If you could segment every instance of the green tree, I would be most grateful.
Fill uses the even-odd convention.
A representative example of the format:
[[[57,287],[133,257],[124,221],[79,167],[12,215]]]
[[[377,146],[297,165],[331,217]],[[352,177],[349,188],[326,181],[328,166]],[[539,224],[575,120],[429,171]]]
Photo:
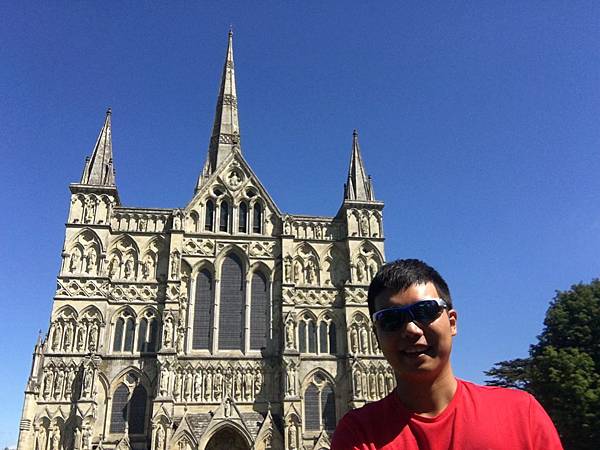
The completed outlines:
[[[523,389],[531,393],[540,401],[554,421],[560,434],[565,448],[571,450],[586,450],[597,449],[600,438],[600,280],[595,280],[588,284],[573,285],[571,290],[557,293],[550,305],[545,318],[543,331],[538,338],[538,342],[530,347],[529,357],[496,363],[486,374],[490,378],[486,384]]]

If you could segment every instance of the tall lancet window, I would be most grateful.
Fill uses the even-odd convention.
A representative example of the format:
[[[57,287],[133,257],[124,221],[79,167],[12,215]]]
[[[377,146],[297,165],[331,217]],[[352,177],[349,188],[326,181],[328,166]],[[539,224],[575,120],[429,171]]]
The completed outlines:
[[[226,201],[222,201],[220,208],[219,230],[225,232],[229,231],[228,230],[229,218],[229,206],[227,202]]]
[[[213,201],[209,199],[206,203],[205,208],[205,223],[204,227],[206,231],[213,231],[214,217],[214,205]]]
[[[211,311],[214,301],[214,294],[212,276],[208,269],[203,269],[198,274],[196,281],[196,289],[194,310],[192,348],[195,349],[211,349],[211,336]]]
[[[262,222],[263,214],[261,205],[259,203],[255,203],[253,209],[253,233],[257,233],[258,234],[262,233]]]
[[[256,272],[252,275],[251,288],[251,308],[250,331],[250,349],[257,350],[266,347],[268,330],[269,330],[269,308],[270,304],[269,297],[268,284],[266,279],[262,273]]]
[[[238,231],[241,233],[247,233],[247,228],[248,212],[246,203],[242,202],[241,202],[238,208],[239,217],[238,218]]]
[[[229,254],[224,260],[222,265],[219,319],[219,331],[218,348],[222,350],[243,350],[243,330],[244,326],[243,321],[245,293],[244,288],[243,266],[238,256],[234,254]]]

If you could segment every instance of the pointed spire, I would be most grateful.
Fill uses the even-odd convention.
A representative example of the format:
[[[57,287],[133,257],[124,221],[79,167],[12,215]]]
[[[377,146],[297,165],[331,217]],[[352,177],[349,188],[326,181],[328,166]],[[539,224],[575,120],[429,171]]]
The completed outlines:
[[[202,174],[205,177],[213,173],[222,161],[231,153],[234,148],[240,149],[240,132],[237,105],[237,100],[233,53],[233,33],[231,27],[228,34],[228,44],[217,103],[213,128],[210,141],[207,161]],[[201,179],[199,179],[197,189],[200,185]]]
[[[93,151],[91,157],[86,158],[86,163],[81,180],[81,184],[105,186],[115,186],[115,180],[112,153],[111,108],[109,108],[106,113],[105,122],[100,132]]]
[[[347,200],[370,201],[374,201],[374,194],[373,192],[371,178],[367,176],[362,160],[358,138],[358,133],[356,128],[353,133],[352,153],[347,180],[344,191],[344,199]]]

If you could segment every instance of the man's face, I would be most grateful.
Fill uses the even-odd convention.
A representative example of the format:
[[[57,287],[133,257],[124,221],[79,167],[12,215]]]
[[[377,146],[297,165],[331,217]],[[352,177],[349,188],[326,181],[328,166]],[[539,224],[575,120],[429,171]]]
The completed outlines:
[[[457,316],[454,310],[443,311],[440,316],[428,325],[422,325],[415,322],[410,322],[395,331],[383,331],[375,323],[375,328],[380,347],[385,357],[392,367],[399,381],[403,380],[434,379],[446,370],[450,370],[450,357],[452,342],[452,337],[456,335],[456,326]],[[439,294],[432,283],[413,284],[404,291],[395,293],[390,295],[390,291],[381,293],[375,300],[375,311],[397,306],[407,306],[421,300],[439,298]]]

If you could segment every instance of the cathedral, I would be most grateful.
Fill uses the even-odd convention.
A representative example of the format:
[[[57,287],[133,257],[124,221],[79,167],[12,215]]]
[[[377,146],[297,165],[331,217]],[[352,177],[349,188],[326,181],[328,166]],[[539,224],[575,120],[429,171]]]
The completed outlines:
[[[230,33],[206,160],[186,207],[171,209],[141,208],[121,205],[113,163],[110,108],[79,182],[70,185],[71,196],[60,268],[47,335],[35,345],[30,376],[27,383],[18,441],[18,450],[85,450],[100,449],[171,450],[328,449],[337,422],[349,410],[387,395],[395,386],[394,376],[379,350],[371,328],[366,299],[369,282],[384,260],[383,203],[375,199],[371,179],[366,175],[356,131],[352,138],[349,169],[340,208],[332,217],[287,214],[279,209],[243,156],[236,89],[232,37]]]

